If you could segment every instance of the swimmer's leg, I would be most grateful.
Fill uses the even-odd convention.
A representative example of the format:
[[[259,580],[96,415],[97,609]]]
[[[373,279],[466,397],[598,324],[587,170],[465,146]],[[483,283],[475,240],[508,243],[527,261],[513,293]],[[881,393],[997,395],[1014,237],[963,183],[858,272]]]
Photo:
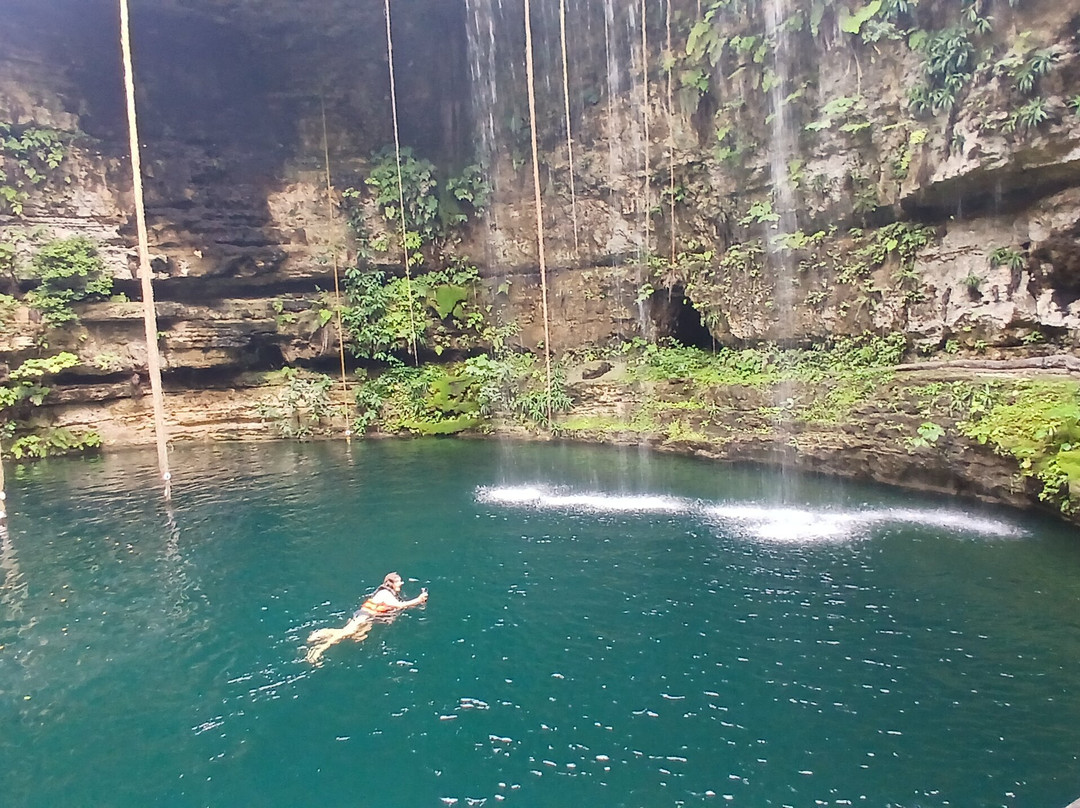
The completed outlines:
[[[371,630],[371,622],[363,618],[353,618],[342,629],[332,628],[321,629],[311,632],[307,640],[308,650],[305,656],[306,661],[314,665],[321,665],[321,657],[330,647],[347,638],[352,638],[358,642],[363,640]]]
[[[369,622],[364,622],[355,628],[355,629],[349,636],[356,642],[361,642],[367,637],[371,630],[373,623]]]
[[[309,647],[305,656],[306,661],[314,665],[320,664],[321,657],[330,647],[345,638],[347,634],[343,629],[333,628],[314,630],[309,636],[307,642]]]
[[[328,628],[312,631],[307,638],[307,644],[312,645],[310,644],[320,643],[331,639],[341,632],[342,629]]]

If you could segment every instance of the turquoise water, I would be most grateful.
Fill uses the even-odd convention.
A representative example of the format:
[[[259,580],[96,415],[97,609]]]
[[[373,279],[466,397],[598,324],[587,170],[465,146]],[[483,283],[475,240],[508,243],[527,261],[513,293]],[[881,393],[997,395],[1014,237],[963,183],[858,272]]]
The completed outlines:
[[[1080,535],[1073,529],[1006,511],[812,479],[786,482],[787,505],[772,502],[776,475],[633,451],[557,446],[420,441],[344,444],[181,447],[173,454],[178,483],[171,515],[158,500],[153,452],[8,470],[12,523],[0,554],[0,801],[4,806],[475,805],[541,806],[812,805],[1062,807],[1080,794]],[[373,630],[365,642],[335,645],[317,670],[303,662],[302,641],[313,628],[339,625],[390,569],[405,575],[407,596],[427,586],[431,602]]]

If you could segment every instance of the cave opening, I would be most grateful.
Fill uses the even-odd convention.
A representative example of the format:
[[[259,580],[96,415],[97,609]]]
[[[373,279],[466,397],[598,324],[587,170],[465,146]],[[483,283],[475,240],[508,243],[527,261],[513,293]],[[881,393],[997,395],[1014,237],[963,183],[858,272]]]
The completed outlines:
[[[697,348],[709,351],[715,350],[716,340],[704,322],[702,314],[685,295],[684,291],[680,286],[671,290],[669,309],[670,322],[669,331],[670,337],[683,346]]]

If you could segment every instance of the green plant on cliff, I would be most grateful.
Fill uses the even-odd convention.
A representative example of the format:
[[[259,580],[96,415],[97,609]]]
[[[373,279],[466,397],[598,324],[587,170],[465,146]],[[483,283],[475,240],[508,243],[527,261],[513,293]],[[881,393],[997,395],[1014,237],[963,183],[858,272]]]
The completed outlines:
[[[0,409],[6,413],[19,410],[20,405],[27,403],[34,406],[40,406],[51,389],[41,384],[46,377],[56,375],[79,364],[78,356],[69,352],[62,352],[50,357],[28,359],[9,373],[7,383],[0,387]]]
[[[416,157],[411,148],[401,148],[401,158],[399,164],[394,148],[385,148],[374,155],[375,162],[364,182],[375,193],[375,203],[388,221],[396,226],[401,222],[403,197],[406,227],[418,233],[424,241],[432,241],[438,232],[439,210],[434,164],[429,160]]]
[[[356,422],[359,432],[376,425],[386,432],[407,432],[423,435],[445,435],[482,427],[489,418],[510,404],[511,399],[502,400],[503,385],[515,385],[524,370],[508,358],[499,360],[482,355],[463,362],[447,365],[393,366],[373,378],[365,380],[357,392],[358,417]]]
[[[784,418],[819,424],[840,423],[859,404],[872,398],[892,376],[893,368],[902,358],[906,347],[905,335],[897,333],[883,337],[868,335],[840,338],[830,343],[809,348],[787,349],[771,344],[750,348],[722,348],[714,352],[665,342],[639,345],[630,352],[629,378],[646,382],[678,382],[691,404],[702,414],[715,409],[716,393],[724,388],[752,388],[774,394],[785,389]]]
[[[426,436],[453,434],[478,427],[482,421],[476,397],[476,380],[461,371],[458,365],[444,366],[428,364],[419,367],[403,366],[392,367],[363,385],[357,396],[361,424],[366,427],[378,423],[385,432],[405,432]]]
[[[0,293],[0,333],[2,333],[12,326],[15,322],[19,305],[18,299],[11,295]]]
[[[491,190],[479,165],[467,165],[460,174],[451,177],[441,187],[434,162],[417,156],[409,147],[402,148],[400,163],[393,147],[387,147],[375,153],[373,166],[363,182],[373,194],[375,204],[393,230],[398,231],[401,226],[403,202],[406,239],[411,234],[416,242],[408,246],[409,252],[419,251],[444,239],[456,228],[479,216],[488,204]],[[348,222],[359,237],[365,237],[361,201],[364,193],[354,188],[347,188],[341,193]],[[389,242],[380,246],[373,242],[369,246],[380,251],[389,247]]]
[[[88,238],[78,236],[52,241],[42,247],[34,256],[31,263],[31,271],[39,285],[27,294],[26,298],[29,305],[42,313],[47,324],[53,327],[76,321],[77,317],[71,307],[72,303],[89,299],[104,299],[110,295],[113,282],[94,244]]]
[[[897,222],[880,229],[868,249],[868,255],[874,262],[883,263],[886,256],[895,255],[898,263],[892,274],[894,283],[903,291],[907,302],[919,302],[924,296],[921,287],[921,280],[915,266],[918,253],[930,243],[934,232],[932,228],[905,222]]]
[[[937,443],[945,434],[945,430],[939,425],[933,422],[924,422],[918,427],[916,436],[906,438],[904,442],[909,452],[919,448],[928,448]]]
[[[410,280],[402,277],[389,277],[380,269],[356,266],[346,269],[344,286],[348,304],[342,311],[342,322],[349,339],[348,347],[356,357],[392,363],[413,341],[439,355],[455,344],[462,348],[473,348],[497,338],[487,317],[490,306],[484,307],[477,303],[481,286],[476,267],[458,259],[442,269],[417,275]]]
[[[99,434],[94,430],[76,431],[61,427],[51,427],[34,433],[18,436],[11,444],[9,453],[17,461],[25,458],[40,459],[52,456],[87,453],[100,448],[103,442]]]
[[[553,428],[553,417],[568,411],[573,404],[566,386],[566,371],[561,362],[552,365],[550,399],[545,367],[531,354],[504,351],[493,356],[483,355],[465,360],[463,374],[475,379],[479,412],[486,417],[501,415],[511,417],[522,423],[543,428]]]
[[[911,89],[909,99],[912,110],[918,114],[929,112],[936,113],[951,109],[974,72],[976,64],[976,49],[971,37],[971,31],[967,26],[959,25],[935,32],[918,31],[912,36],[910,43],[913,49],[923,54],[923,83]]]
[[[864,98],[860,95],[838,97],[831,99],[822,106],[820,117],[804,127],[807,131],[818,131],[831,129],[838,124],[839,131],[855,134],[869,128],[870,124],[866,116],[867,105]]]
[[[961,279],[961,285],[965,287],[970,295],[975,298],[979,296],[982,283],[985,281],[985,277],[978,275],[973,271],[968,273],[965,277]]]
[[[936,31],[918,28],[913,11],[907,15],[912,22],[908,43],[910,47],[923,55],[923,80],[909,91],[909,105],[916,114],[947,112],[957,104],[976,71],[981,68],[981,57],[989,54],[988,36],[991,32],[995,18],[992,13],[995,0],[958,0],[958,2],[941,3],[929,12],[951,12],[956,23]],[[1008,63],[1017,71],[1016,80],[1030,90],[1038,79],[1048,68],[1047,53],[1041,52],[1029,61],[1016,54]],[[1017,0],[1007,0],[1010,7],[1018,5]],[[980,43],[987,45],[980,54]]]
[[[876,231],[868,245],[858,253],[876,265],[882,264],[891,256],[896,256],[901,264],[906,267],[913,265],[919,252],[930,243],[934,232],[932,228],[907,222],[895,222]]]
[[[744,0],[714,0],[701,10],[701,17],[691,24],[684,49],[668,55],[662,68],[674,77],[681,107],[688,115],[696,112],[702,98],[710,92],[715,75],[725,76],[729,81],[739,76],[756,89],[767,88],[775,77],[765,65],[773,44],[757,29],[752,11],[755,4]],[[794,20],[790,19],[786,23],[793,24]]]
[[[98,448],[101,444],[101,437],[93,430],[72,430],[57,427],[29,428],[28,421],[31,411],[43,404],[51,389],[45,384],[49,377],[55,376],[79,364],[78,356],[69,352],[62,352],[53,356],[28,359],[9,373],[7,382],[0,387],[0,418],[4,419],[0,432],[9,442],[6,448],[11,457],[17,460],[83,452]]]
[[[1019,130],[1028,131],[1036,128],[1050,118],[1050,111],[1046,100],[1041,98],[1033,98],[1011,112],[1001,126],[1001,130],[1006,133],[1011,133]]]
[[[934,232],[931,228],[907,222],[896,222],[873,231],[869,236],[861,229],[854,229],[848,232],[854,244],[837,269],[837,280],[842,283],[853,284],[866,277],[876,268],[891,260],[896,261],[892,279],[911,301],[919,296],[918,283],[919,278],[915,270],[915,264],[918,253],[931,242]]]
[[[561,365],[553,365],[550,388],[546,383],[544,370],[539,366],[520,376],[510,402],[511,412],[523,423],[550,428],[554,426],[554,417],[570,409],[572,401],[566,389],[565,371]]]
[[[862,336],[838,338],[827,345],[820,345],[807,349],[784,349],[774,344],[768,344],[753,348],[735,348],[723,347],[715,351],[707,351],[670,342],[650,343],[641,346],[637,360],[630,366],[631,375],[642,380],[689,380],[699,386],[734,385],[765,387],[788,381],[816,382],[868,370],[876,371],[892,367],[902,358],[906,345],[905,336],[896,333],[883,337],[867,334]]]
[[[986,34],[992,30],[992,18],[987,15],[989,4],[988,0],[961,0],[961,19],[975,34]]]
[[[52,171],[60,166],[66,152],[63,136],[55,130],[32,127],[22,127],[0,121],[0,212],[7,212],[20,217],[30,188],[41,186],[48,178]]]
[[[396,352],[403,351],[413,342],[422,338],[419,328],[424,322],[423,315],[415,295],[409,295],[410,289],[404,278],[388,278],[384,270],[354,266],[346,269],[344,287],[348,305],[342,309],[342,323],[349,338],[348,348],[357,357],[382,361],[393,361]]]
[[[871,215],[875,213],[881,205],[879,190],[877,183],[863,172],[863,167],[859,166],[850,173],[850,180],[852,187],[852,212],[862,224],[867,224]]]
[[[762,239],[754,239],[749,241],[732,244],[717,261],[713,251],[696,248],[679,254],[675,266],[658,272],[656,276],[662,286],[670,288],[673,281],[682,281],[687,299],[693,300],[702,316],[702,323],[708,327],[715,325],[721,315],[718,307],[708,301],[713,300],[717,285],[737,284],[742,280],[759,278],[764,270],[765,245]]]
[[[961,432],[969,438],[990,446],[999,454],[1014,458],[1018,463],[1021,476],[1036,479],[1041,483],[1040,499],[1054,504],[1066,513],[1074,513],[1080,505],[1080,385],[1076,381],[1018,381],[1013,384],[1011,390],[1003,391],[990,407],[981,412],[973,413],[958,425]]]
[[[915,129],[909,133],[905,146],[892,161],[891,166],[894,177],[899,180],[907,179],[910,170],[911,163],[916,153],[924,144],[929,133],[927,129]]]
[[[808,250],[820,247],[829,236],[833,235],[833,228],[828,231],[820,230],[809,235],[801,230],[780,234],[770,240],[770,246],[793,250]]]
[[[779,214],[775,211],[771,200],[766,199],[753,202],[748,211],[739,221],[740,225],[761,224],[774,224],[778,222],[780,218]]]
[[[259,417],[272,423],[280,435],[287,438],[308,438],[331,413],[330,391],[334,383],[332,378],[324,374],[309,374],[288,366],[275,375],[284,383],[279,390],[259,403],[255,409]]]
[[[1016,272],[1023,269],[1027,262],[1027,258],[1023,251],[1008,247],[998,247],[991,253],[989,261],[992,268],[1001,267],[1005,267],[1014,272]]]
[[[1052,50],[1044,48],[1035,50],[1022,60],[1009,72],[1019,91],[1026,95],[1031,93],[1035,88],[1039,79],[1048,74],[1057,57]]]
[[[487,207],[490,201],[491,189],[480,165],[474,164],[465,167],[460,174],[449,178],[446,183],[447,202],[443,206],[443,219],[445,227],[454,227],[465,224],[471,219],[479,216]]]
[[[16,273],[18,252],[16,243],[12,241],[0,241],[0,276],[9,279],[13,288],[17,286],[18,282],[16,277]]]
[[[853,10],[845,6],[840,7],[838,23],[841,31],[855,35],[860,34],[864,26],[882,10],[883,0],[870,0],[864,5],[858,6]]]

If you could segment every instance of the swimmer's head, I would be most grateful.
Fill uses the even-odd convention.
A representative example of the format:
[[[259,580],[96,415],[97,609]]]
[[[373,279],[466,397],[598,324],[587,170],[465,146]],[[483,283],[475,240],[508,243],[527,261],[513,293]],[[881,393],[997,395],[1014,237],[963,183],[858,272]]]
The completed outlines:
[[[403,584],[403,579],[397,572],[391,572],[385,576],[382,586],[390,588],[395,591],[399,590]]]

